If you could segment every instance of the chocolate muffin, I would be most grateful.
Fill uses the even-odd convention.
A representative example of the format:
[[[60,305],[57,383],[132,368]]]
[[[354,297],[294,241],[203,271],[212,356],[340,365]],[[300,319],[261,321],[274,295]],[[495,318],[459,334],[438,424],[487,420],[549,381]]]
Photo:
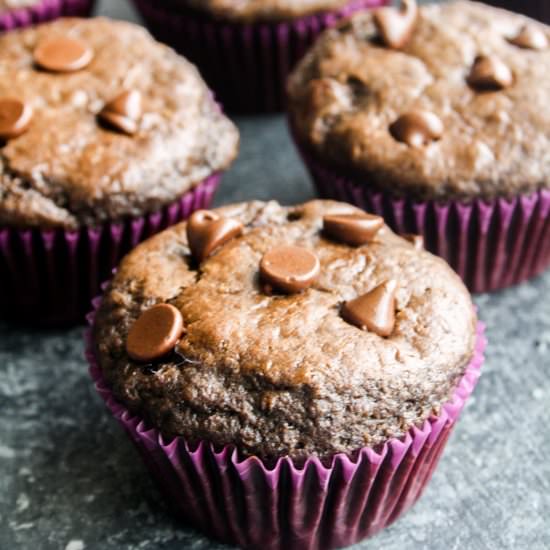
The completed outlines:
[[[413,0],[398,8],[384,8],[371,13],[361,13],[323,35],[289,80],[290,118],[293,132],[323,196],[347,199],[385,216],[398,231],[423,233],[429,249],[445,257],[474,291],[492,290],[518,282],[543,270],[550,262],[548,242],[550,226],[540,225],[548,210],[550,179],[547,160],[550,112],[546,100],[550,87],[550,52],[548,27],[519,15],[471,2],[454,2],[417,8]]]
[[[388,0],[206,0],[133,0],[151,31],[158,39],[169,44],[198,65],[206,80],[228,109],[238,112],[282,111],[285,96],[285,82],[289,72],[321,32],[339,20],[358,10],[386,4]]]
[[[362,217],[362,212],[346,204],[318,201],[287,209],[273,202],[240,204],[214,211],[199,224],[195,213],[189,223],[173,227],[136,248],[123,260],[98,312],[95,331],[99,362],[116,398],[167,436],[181,435],[190,441],[208,440],[220,445],[234,443],[242,454],[270,459],[288,455],[296,460],[313,454],[323,457],[381,444],[390,438],[402,436],[411,426],[420,425],[448,401],[472,356],[475,342],[475,316],[467,290],[444,262],[392,233],[378,217]],[[133,352],[128,339],[139,316],[157,303],[174,305],[184,325],[177,335],[178,343],[159,357]],[[375,301],[353,305],[353,300],[375,290],[389,309],[377,326]],[[154,323],[136,339],[148,345]],[[224,232],[235,237],[220,245]],[[215,252],[200,261],[203,250]],[[287,270],[287,283],[279,275]]]
[[[211,174],[228,167],[236,155],[238,138],[236,128],[221,112],[195,68],[166,47],[153,42],[146,32],[134,25],[102,19],[84,20],[67,19],[0,37],[0,109],[4,115],[7,98],[15,98],[31,112],[28,124],[14,135],[1,128],[5,142],[1,150],[0,165],[2,192],[0,203],[0,224],[23,227],[37,226],[72,228],[141,215],[173,202]],[[73,71],[70,63],[83,64]]]
[[[97,389],[137,446],[177,512],[209,534],[245,548],[326,549],[348,545],[374,533],[393,521],[416,501],[431,476],[455,422],[479,376],[484,342],[468,292],[444,261],[424,251],[418,236],[398,237],[384,224],[384,220],[343,203],[315,201],[287,209],[274,202],[254,202],[194,213],[190,219],[142,243],[124,259],[101,301],[89,339],[88,356]]]
[[[101,19],[63,19],[55,22],[0,36],[0,231],[7,235],[0,242],[1,264],[14,264],[15,281],[0,268],[0,279],[5,290],[38,270],[26,266],[46,259],[44,269],[62,269],[60,262],[76,247],[80,274],[63,272],[50,278],[65,291],[74,279],[86,292],[77,291],[81,314],[102,277],[107,277],[117,260],[135,243],[166,225],[185,218],[193,209],[208,206],[221,171],[229,166],[237,154],[238,134],[234,125],[224,116],[194,66],[165,46],[155,42],[144,30],[132,24]],[[43,244],[45,230],[60,234],[53,239],[60,249],[53,258],[47,244],[19,259],[17,245],[27,230],[34,230],[33,247]],[[45,313],[52,307],[39,300],[51,290],[40,286],[37,300],[28,305]],[[16,291],[0,298],[0,306],[21,296]],[[39,267],[35,283],[41,285],[46,273]]]

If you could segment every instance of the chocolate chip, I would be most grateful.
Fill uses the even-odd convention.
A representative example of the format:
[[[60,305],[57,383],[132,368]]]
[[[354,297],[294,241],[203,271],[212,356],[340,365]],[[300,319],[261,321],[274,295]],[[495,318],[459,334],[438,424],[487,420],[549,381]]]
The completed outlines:
[[[141,116],[141,95],[136,89],[123,92],[113,99],[105,104],[103,108],[98,114],[99,119],[104,123],[113,128],[129,135],[135,134],[138,129],[138,122]]]
[[[0,140],[7,140],[17,137],[25,132],[29,127],[32,117],[32,110],[29,105],[17,99],[9,98],[2,98],[0,101]]]
[[[394,329],[395,323],[395,295],[397,284],[395,280],[389,280],[379,285],[369,292],[353,300],[347,302],[342,306],[341,315],[347,322],[356,326],[363,330],[367,330],[383,337],[390,336]]]
[[[129,135],[133,135],[137,132],[138,128],[138,123],[134,120],[108,111],[106,112],[100,112],[98,116],[102,122],[108,126],[108,127],[126,134]]]
[[[423,236],[416,234],[403,234],[402,237],[413,245],[415,249],[420,250],[424,249],[424,240]]]
[[[420,110],[415,110],[400,116],[389,128],[391,135],[398,141],[403,142],[412,147],[421,147],[442,137],[444,129],[441,119],[436,115],[428,111]]]
[[[318,276],[320,271],[320,262],[316,255],[304,248],[296,246],[283,245],[272,249],[263,256],[260,265],[260,276],[263,283],[276,290],[288,294],[292,294],[300,292],[308,288],[314,283]]]
[[[93,51],[85,44],[75,39],[66,37],[57,37],[42,40],[34,50],[34,60],[37,65],[43,69],[53,72],[72,72],[80,70],[86,67],[91,61],[93,57]]]
[[[194,213],[187,222],[187,235],[188,243],[194,258],[200,262],[213,253],[215,249],[223,245],[232,239],[240,235],[243,230],[243,224],[235,219],[222,217],[215,212],[206,210],[199,210]]]
[[[354,246],[360,246],[371,241],[378,232],[384,226],[384,221],[382,217],[364,213],[350,213],[348,214],[341,214],[327,215],[323,217],[323,231],[329,237],[335,240]]]
[[[141,93],[136,90],[125,90],[116,97],[105,105],[104,109],[117,114],[136,120],[140,118],[142,113],[141,104]]]
[[[548,39],[545,33],[540,29],[532,25],[524,25],[516,36],[510,39],[509,42],[521,48],[536,50],[545,50],[548,46]]]
[[[415,0],[402,0],[400,9],[389,7],[385,7],[375,10],[374,15],[374,21],[380,37],[385,45],[394,49],[402,49],[410,39],[414,30],[418,14],[418,9]]]
[[[500,90],[511,86],[513,82],[513,75],[510,69],[496,56],[477,56],[467,80],[470,86],[479,90]]]
[[[126,349],[129,356],[136,361],[147,362],[161,358],[173,349],[181,337],[184,330],[181,312],[170,304],[162,303],[151,307],[142,313],[132,326],[127,337]]]

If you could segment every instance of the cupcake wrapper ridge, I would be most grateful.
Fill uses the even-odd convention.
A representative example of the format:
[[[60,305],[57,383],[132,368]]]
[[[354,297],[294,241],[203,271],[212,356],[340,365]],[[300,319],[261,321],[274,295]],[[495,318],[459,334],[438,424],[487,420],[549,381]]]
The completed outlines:
[[[168,441],[155,429],[150,428],[115,399],[103,378],[94,353],[91,329],[86,333],[87,357],[97,391],[136,446],[148,468],[177,514],[212,537],[248,549],[275,550],[326,550],[350,545],[376,533],[394,521],[417,501],[431,477],[454,425],[479,378],[486,343],[483,323],[478,323],[475,353],[450,401],[442,407],[439,415],[431,417],[419,427],[412,427],[403,438],[392,438],[378,450],[363,448],[351,457],[344,454],[336,454],[327,465],[312,455],[299,467],[289,457],[281,458],[269,467],[256,457],[241,458],[233,446],[218,448],[205,441],[191,447],[182,436]],[[94,323],[95,312],[88,315],[90,326]],[[94,309],[100,306],[101,298],[94,300]]]
[[[389,0],[354,0],[338,11],[303,17],[291,21],[275,22],[263,22],[244,24],[215,19],[200,12],[179,7],[167,6],[167,2],[154,2],[150,0],[133,0],[149,29],[157,39],[170,45],[198,66],[202,75],[228,110],[239,112],[272,112],[281,110],[284,105],[286,80],[289,73],[321,32],[343,18],[361,9],[376,7],[387,4]]]
[[[121,258],[140,242],[169,226],[185,219],[195,210],[209,207],[221,175],[215,174],[205,180],[174,202],[158,211],[136,218],[131,218],[118,222],[108,222],[96,227],[84,227],[75,231],[60,229],[30,229],[0,228],[0,315],[27,323],[43,325],[61,325],[83,321],[91,299],[98,294],[100,283],[109,277]]]
[[[401,234],[411,233],[423,235],[427,250],[445,259],[464,281],[470,291],[478,293],[494,291],[518,284],[541,273],[550,266],[550,190],[543,190],[508,200],[501,198],[490,200],[476,199],[469,203],[457,201],[418,201],[406,198],[397,198],[388,193],[369,187],[368,183],[355,181],[324,167],[298,146],[320,196],[326,198],[352,203],[365,210],[382,216],[392,229]]]
[[[6,31],[26,27],[53,20],[62,17],[83,17],[91,15],[96,0],[43,0],[36,5],[10,10],[0,14],[0,33]]]

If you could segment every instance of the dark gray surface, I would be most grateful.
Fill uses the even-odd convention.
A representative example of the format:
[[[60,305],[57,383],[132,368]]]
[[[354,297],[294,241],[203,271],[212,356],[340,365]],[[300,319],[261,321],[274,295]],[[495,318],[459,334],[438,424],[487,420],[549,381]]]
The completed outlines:
[[[80,550],[149,549],[219,549],[223,547],[178,524],[168,513],[127,438],[110,417],[91,387],[82,355],[82,328],[52,332],[23,330],[0,324],[0,549]],[[550,549],[550,307],[550,274],[529,283],[502,293],[476,298],[482,319],[488,324],[489,348],[481,381],[458,426],[426,494],[409,514],[377,537],[356,547],[360,549],[410,550],[415,549],[452,550]],[[216,203],[258,198],[275,198],[287,203],[303,201],[313,196],[312,188],[288,140],[283,120],[277,117],[239,120],[243,142],[241,159],[225,179]],[[105,1],[111,15],[126,15],[121,2]]]

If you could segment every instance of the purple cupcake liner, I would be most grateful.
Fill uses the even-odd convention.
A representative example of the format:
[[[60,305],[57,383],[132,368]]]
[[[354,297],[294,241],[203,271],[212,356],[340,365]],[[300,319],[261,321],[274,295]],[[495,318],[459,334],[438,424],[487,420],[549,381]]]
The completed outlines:
[[[136,446],[148,468],[178,515],[211,537],[249,549],[274,550],[325,550],[350,545],[376,533],[394,521],[417,501],[432,476],[452,429],[479,378],[486,344],[483,324],[478,322],[475,352],[450,401],[442,407],[439,415],[430,417],[421,427],[412,427],[404,437],[391,439],[379,449],[364,448],[350,455],[337,454],[327,464],[314,457],[308,458],[303,465],[297,465],[288,457],[278,459],[274,465],[266,465],[257,457],[241,458],[233,446],[218,448],[206,441],[191,446],[182,436],[167,441],[156,429],[150,428],[115,399],[104,379],[96,359],[91,328],[86,332],[86,355],[97,391]],[[93,303],[95,310],[100,306],[101,299],[97,297]],[[87,317],[91,326],[94,322],[95,311]]]
[[[15,9],[6,12],[0,13],[0,32],[21,28],[53,20],[60,17],[75,16],[82,17],[90,15],[95,4],[95,0],[41,0],[37,5]]]
[[[521,13],[549,24],[550,22],[550,2],[547,0],[483,0],[488,4],[492,5],[512,11]]]
[[[195,210],[209,207],[221,175],[214,174],[174,202],[157,211],[138,218],[131,218],[118,222],[108,222],[96,227],[84,227],[74,231],[59,229],[30,229],[0,228],[0,316],[30,324],[51,325],[68,324],[83,321],[91,299],[99,293],[101,282],[109,278],[121,258],[140,242],[171,225],[187,218]]]
[[[239,112],[271,112],[283,110],[286,94],[285,87],[288,74],[322,31],[358,10],[385,5],[389,0],[352,0],[342,9],[283,22],[265,22],[245,24],[216,19],[197,11],[168,5],[167,1],[133,0],[150,31],[159,40],[167,43],[198,66],[202,75],[227,110]]]
[[[365,181],[359,182],[338,174],[320,164],[298,146],[320,196],[325,198],[352,203],[365,210],[382,216],[392,229],[401,234],[413,233],[423,236],[426,249],[446,260],[462,279],[470,290],[477,293],[494,291],[518,284],[541,273],[550,266],[550,190],[541,190],[531,194],[510,199],[499,198],[491,201],[476,199],[468,203],[457,201],[418,201],[406,198],[396,198],[389,193],[370,187]]]

